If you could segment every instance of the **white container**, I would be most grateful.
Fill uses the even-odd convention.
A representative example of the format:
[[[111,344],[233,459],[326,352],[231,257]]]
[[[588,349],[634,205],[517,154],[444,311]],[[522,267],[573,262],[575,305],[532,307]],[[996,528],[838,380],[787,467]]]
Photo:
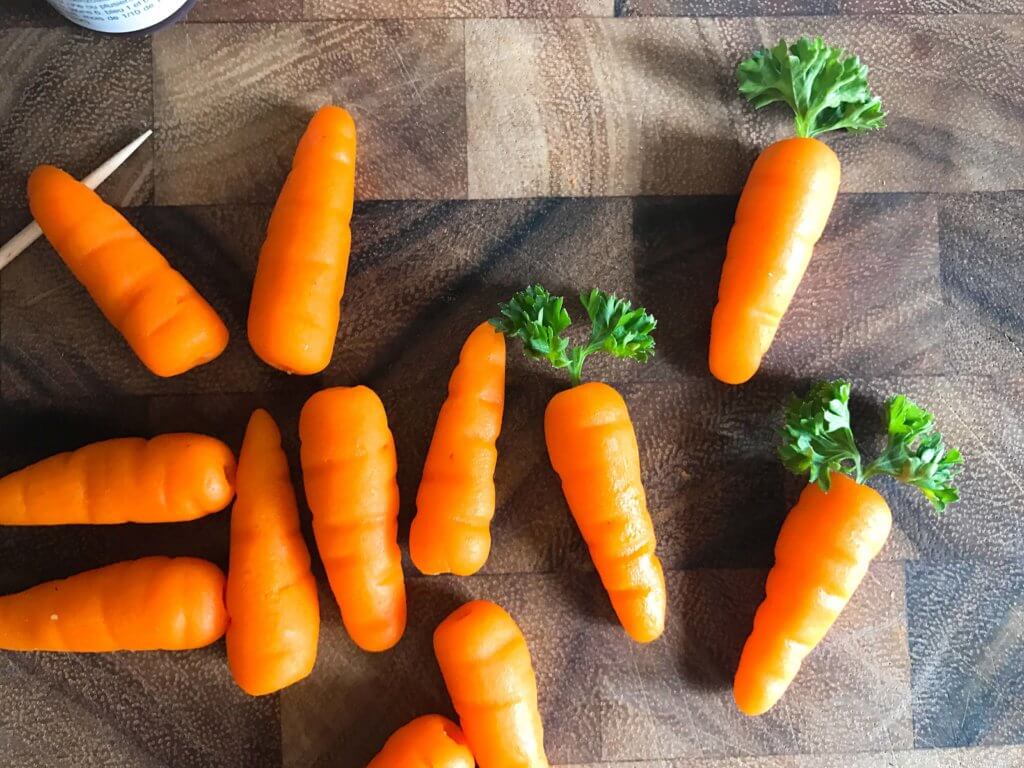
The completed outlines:
[[[92,30],[109,33],[130,33],[148,31],[172,22],[184,16],[185,12],[194,4],[195,0],[47,0],[57,11],[74,23]]]

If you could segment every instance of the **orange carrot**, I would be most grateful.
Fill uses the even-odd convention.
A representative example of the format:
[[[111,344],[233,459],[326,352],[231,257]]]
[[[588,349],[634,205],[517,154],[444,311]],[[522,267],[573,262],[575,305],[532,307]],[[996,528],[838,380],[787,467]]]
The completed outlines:
[[[316,659],[320,617],[316,583],[310,569],[310,557],[299,526],[298,508],[278,427],[266,410],[256,410],[250,418],[239,459],[237,497],[231,516],[231,546],[226,598],[231,621],[226,637],[228,665],[238,685],[251,696],[276,692],[310,675]]]
[[[523,635],[513,618],[498,605],[487,601],[473,601],[460,607],[439,625],[434,634],[434,648],[445,683],[471,750],[480,768],[545,768],[549,766],[543,743],[543,726],[538,707],[536,681],[529,650]]]
[[[548,405],[545,416],[545,435],[552,466],[561,478],[564,495],[580,530],[614,609],[627,634],[637,642],[651,642],[663,633],[667,598],[663,570],[655,552],[655,534],[648,510],[641,476],[638,445],[626,405],[619,393],[604,383],[590,382],[555,395]]]
[[[189,521],[226,508],[234,493],[235,459],[229,448],[218,440],[203,435],[179,433],[161,435],[149,440],[138,438],[121,438],[94,443],[74,451],[55,455],[0,479],[0,525],[116,524],[129,522],[148,523]]]
[[[356,132],[352,117],[340,107],[324,106],[313,116],[295,152],[292,168],[275,205],[258,262],[248,318],[248,336],[254,352],[269,365],[290,373],[309,374],[323,370],[331,360],[340,317],[340,302],[344,291],[351,240],[350,223],[354,199]]]
[[[398,730],[388,739],[380,753],[370,762],[367,768],[475,768],[474,758],[467,745],[463,733],[455,723],[439,715],[427,715],[415,719]]]
[[[744,647],[735,679],[734,692],[738,708],[747,715],[760,715],[775,705],[795,678],[805,657],[820,643],[854,593],[890,533],[892,518],[888,505],[878,493],[862,483],[872,475],[889,474],[920,489],[940,512],[959,497],[952,480],[960,460],[959,452],[946,449],[930,414],[900,395],[887,402],[889,444],[883,454],[864,470],[849,423],[849,383],[839,381],[817,384],[804,399],[794,399],[787,411],[784,443],[780,452],[786,466],[799,474],[808,472],[815,483],[807,486],[785,520],[775,547],[775,563],[768,576],[765,599],[756,612],[753,630]]]
[[[758,156],[741,195],[727,249],[716,306],[712,317],[709,367],[714,376],[724,382],[737,385],[751,379],[773,339],[809,263],[813,248],[823,233],[839,189],[841,164],[832,149],[814,137],[839,128],[853,133],[882,127],[883,117],[880,101],[872,96],[867,84],[867,69],[856,57],[846,58],[844,51],[804,38],[789,47],[783,40],[774,50],[762,50],[739,66],[740,91],[759,108],[777,101],[787,101],[796,113],[797,136],[773,144]],[[807,88],[796,93],[792,82],[808,79]],[[833,88],[839,79],[849,80],[840,92]]]
[[[225,580],[221,570],[207,561],[191,558],[146,557],[81,573],[66,579],[44,583],[20,593],[0,597],[0,649],[23,651],[107,652],[111,651],[180,650],[199,648],[214,642],[224,634],[228,621],[223,599]]]
[[[642,483],[638,445],[626,405],[616,390],[602,383],[579,384],[584,360],[598,350],[644,363],[653,354],[655,319],[641,308],[633,309],[630,303],[596,290],[580,297],[593,326],[588,343],[571,349],[561,335],[571,322],[560,297],[554,297],[539,285],[516,294],[511,301],[501,306],[501,317],[492,321],[504,334],[522,339],[528,355],[569,371],[575,388],[554,395],[545,413],[545,435],[550,460],[562,483],[563,492],[625,632],[639,642],[651,642],[663,633],[667,598],[663,570],[655,552],[655,536]]]
[[[464,344],[458,363],[450,379],[447,399],[441,409],[426,460],[417,498],[417,513],[412,522],[409,544],[411,557],[418,569],[425,574],[453,573],[467,576],[478,571],[487,560],[491,545],[490,524],[495,508],[494,472],[497,459],[496,441],[500,432],[504,405],[505,339],[489,323],[483,323],[475,329]]]
[[[81,282],[109,322],[119,331],[144,365],[157,376],[170,377],[216,358],[228,344],[228,330],[215,312],[187,281],[122,215],[102,201],[96,193],[60,169],[44,165],[36,169],[28,179],[29,208],[44,234],[77,279]]]
[[[314,394],[302,409],[300,420],[301,458],[306,496],[313,515],[313,526],[317,545],[348,634],[357,645],[366,651],[383,651],[397,644],[406,626],[406,599],[400,552],[397,541],[399,494],[396,480],[397,464],[395,448],[383,404],[373,391],[363,386],[330,388]]]

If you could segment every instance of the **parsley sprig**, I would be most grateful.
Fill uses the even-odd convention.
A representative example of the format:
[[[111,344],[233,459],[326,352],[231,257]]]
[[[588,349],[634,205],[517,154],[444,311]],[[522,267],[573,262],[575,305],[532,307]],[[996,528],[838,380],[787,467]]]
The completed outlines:
[[[830,131],[841,130],[857,133],[883,127],[885,115],[879,98],[873,95],[867,81],[868,69],[856,55],[848,56],[843,49],[829,46],[820,38],[811,39],[803,37],[791,45],[782,39],[775,47],[759,50],[737,67],[739,91],[758,109],[776,102],[785,102],[794,110],[797,136],[814,137]]]
[[[786,409],[782,443],[779,454],[785,466],[796,474],[808,474],[810,482],[817,483],[825,492],[829,490],[831,472],[843,472],[861,483],[874,476],[887,475],[919,489],[939,513],[960,498],[954,482],[962,461],[960,451],[946,446],[941,435],[935,428],[933,415],[902,395],[891,397],[885,404],[885,422],[888,436],[887,445],[882,454],[865,467],[851,429],[849,407],[850,383],[838,380],[815,384],[803,398],[793,396]]]
[[[507,336],[522,340],[526,355],[534,359],[546,360],[557,369],[568,369],[574,386],[580,383],[584,361],[593,353],[604,352],[616,357],[646,362],[653,356],[655,344],[652,334],[657,324],[656,319],[642,308],[633,308],[629,301],[595,289],[579,297],[591,323],[591,332],[587,342],[570,348],[568,340],[561,335],[572,324],[562,297],[552,296],[543,286],[535,285],[517,293],[507,302],[499,306],[500,316],[491,320],[492,325]]]

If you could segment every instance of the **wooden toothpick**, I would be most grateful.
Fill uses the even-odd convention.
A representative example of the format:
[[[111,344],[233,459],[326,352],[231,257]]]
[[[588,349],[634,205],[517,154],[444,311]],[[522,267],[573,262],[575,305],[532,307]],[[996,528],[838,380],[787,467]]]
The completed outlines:
[[[153,130],[146,130],[144,133],[107,160],[81,181],[91,189],[95,189],[126,161],[152,134]],[[16,257],[33,243],[43,233],[36,222],[32,222],[17,234],[0,248],[0,271],[4,268]]]

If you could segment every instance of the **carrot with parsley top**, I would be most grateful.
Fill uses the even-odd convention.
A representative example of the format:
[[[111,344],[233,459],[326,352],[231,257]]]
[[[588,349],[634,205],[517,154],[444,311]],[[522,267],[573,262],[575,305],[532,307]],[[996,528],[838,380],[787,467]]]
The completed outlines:
[[[755,375],[808,266],[813,248],[823,234],[840,186],[840,163],[836,154],[817,136],[836,130],[858,133],[883,127],[884,114],[879,99],[872,94],[867,82],[868,69],[856,58],[817,39],[802,38],[790,46],[783,40],[774,48],[761,50],[738,66],[739,91],[758,109],[776,102],[786,102],[796,114],[796,136],[772,144],[756,159],[740,198],[722,272],[717,305],[712,316],[709,364],[712,375],[724,382],[739,385]]]
[[[520,339],[528,356],[569,371],[573,387],[553,396],[545,412],[545,438],[552,466],[561,479],[563,492],[617,615],[628,635],[639,642],[649,642],[661,636],[664,627],[666,604],[665,579],[656,551],[655,535],[642,482],[639,451],[634,429],[624,400],[614,388],[599,382],[580,383],[583,364],[590,355],[600,352],[645,363],[653,354],[656,320],[642,308],[634,309],[630,303],[595,289],[580,297],[591,323],[590,338],[583,344],[571,348],[563,334],[571,322],[562,298],[553,296],[541,286],[533,286],[519,293],[500,307],[501,316],[492,321],[503,334]]]
[[[795,678],[806,656],[820,643],[862,581],[872,561],[887,540],[893,519],[885,498],[864,483],[873,476],[888,475],[919,489],[939,513],[960,498],[953,481],[962,459],[958,450],[948,448],[935,428],[933,416],[901,394],[889,399],[884,409],[889,442],[881,455],[865,467],[851,429],[848,405],[850,385],[843,380],[816,384],[804,398],[793,398],[787,409],[780,456],[786,467],[798,475],[809,474],[810,482],[785,520],[776,543],[775,562],[766,582],[766,598],[756,612],[753,629],[742,651],[733,689],[738,708],[747,715],[760,715],[775,705]]]

